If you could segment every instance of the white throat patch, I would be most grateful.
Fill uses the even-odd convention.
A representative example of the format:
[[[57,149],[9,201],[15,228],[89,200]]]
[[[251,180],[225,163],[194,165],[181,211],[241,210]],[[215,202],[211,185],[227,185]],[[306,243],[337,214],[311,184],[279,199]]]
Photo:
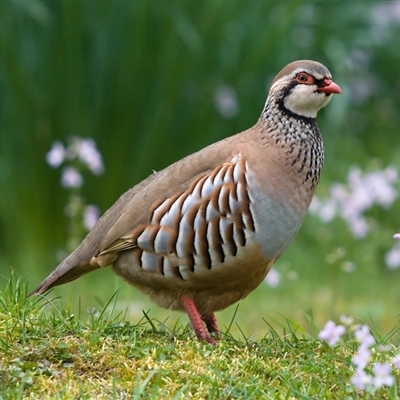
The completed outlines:
[[[284,98],[284,105],[287,109],[295,114],[305,117],[310,118],[315,118],[319,110],[327,105],[331,99],[332,95],[327,95],[324,93],[316,91],[317,87],[316,85],[301,85],[299,84],[293,88],[291,92]]]

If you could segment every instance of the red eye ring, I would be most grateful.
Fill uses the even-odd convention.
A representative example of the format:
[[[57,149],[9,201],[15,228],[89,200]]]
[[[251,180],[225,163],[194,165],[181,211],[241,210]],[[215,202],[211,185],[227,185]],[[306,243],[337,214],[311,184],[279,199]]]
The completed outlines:
[[[315,82],[314,78],[310,75],[304,72],[301,72],[297,74],[295,79],[297,83],[304,84],[310,85],[315,83]]]

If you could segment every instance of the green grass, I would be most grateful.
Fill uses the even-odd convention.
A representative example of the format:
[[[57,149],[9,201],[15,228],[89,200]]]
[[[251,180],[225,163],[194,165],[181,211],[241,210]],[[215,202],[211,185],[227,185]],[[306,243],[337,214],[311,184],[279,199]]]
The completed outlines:
[[[326,197],[333,182],[345,182],[350,167],[357,166],[364,171],[391,165],[400,170],[400,99],[396,84],[400,59],[397,41],[400,25],[389,17],[392,2],[308,2],[229,2],[220,0],[209,2],[103,2],[1,1],[1,85],[0,185],[0,282],[0,358],[2,378],[0,398],[83,398],[142,397],[174,398],[287,398],[316,398],[395,398],[396,387],[390,392],[359,394],[349,386],[350,362],[355,347],[348,341],[332,349],[316,340],[318,331],[329,318],[336,322],[341,314],[351,315],[370,326],[378,340],[400,345],[399,322],[399,270],[388,270],[383,259],[400,227],[400,198],[388,209],[376,207],[367,212],[372,231],[365,239],[355,240],[341,219],[326,224],[309,215],[291,247],[274,267],[282,274],[282,282],[276,289],[262,285],[239,304],[216,315],[226,337],[214,350],[197,342],[188,328],[186,315],[159,309],[106,268],[55,290],[46,298],[25,298],[58,264],[58,253],[66,248],[69,222],[64,213],[69,194],[59,186],[60,171],[49,168],[44,159],[53,142],[74,135],[94,138],[105,161],[105,175],[86,180],[81,192],[88,204],[97,204],[104,213],[124,191],[150,174],[203,147],[254,124],[262,108],[270,80],[290,60],[309,58],[326,63],[344,92],[317,116],[326,147],[326,161],[317,196]],[[215,107],[215,94],[225,85],[236,93],[240,112],[226,120]],[[347,262],[356,266],[352,274],[342,270]],[[359,98],[359,89],[368,89],[369,96]],[[30,278],[28,282],[15,281],[15,276]]]
[[[235,314],[223,333],[223,339],[214,347],[198,342],[189,328],[178,321],[170,328],[144,313],[142,320],[135,324],[128,322],[125,314],[116,312],[118,291],[100,311],[92,310],[87,318],[82,318],[80,308],[63,307],[56,299],[37,297],[26,299],[27,283],[12,276],[0,297],[0,368],[1,372],[0,399],[42,398],[68,399],[72,398],[127,399],[149,398],[178,399],[260,399],[399,399],[400,369],[396,373],[396,383],[390,388],[385,388],[373,393],[357,391],[349,382],[353,370],[351,359],[358,346],[349,338],[332,348],[312,337],[301,327],[289,320],[282,322],[282,333],[270,326],[267,334],[257,343],[244,335],[237,339],[230,332],[235,323]],[[374,333],[378,344],[390,345],[399,333],[395,331],[385,335]],[[392,352],[380,352],[377,344],[373,353],[374,361],[385,362],[393,356]]]

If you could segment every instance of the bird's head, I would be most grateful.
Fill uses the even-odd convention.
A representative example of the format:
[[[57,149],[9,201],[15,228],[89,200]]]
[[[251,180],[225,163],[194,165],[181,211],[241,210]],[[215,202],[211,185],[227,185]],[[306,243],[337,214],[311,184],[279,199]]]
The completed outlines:
[[[339,94],[343,92],[337,84],[333,82],[331,74],[327,68],[319,62],[308,60],[299,60],[291,63],[281,70],[272,83],[270,92],[284,110],[296,116],[308,118],[315,118],[319,110],[327,105],[331,98],[331,94]]]

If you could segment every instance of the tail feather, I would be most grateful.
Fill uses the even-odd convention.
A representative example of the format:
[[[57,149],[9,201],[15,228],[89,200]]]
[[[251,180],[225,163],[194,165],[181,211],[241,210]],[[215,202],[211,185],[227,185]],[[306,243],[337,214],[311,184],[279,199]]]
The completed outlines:
[[[88,234],[79,247],[56,268],[38,287],[28,295],[42,294],[54,287],[72,281],[89,272],[111,264],[115,256],[109,250],[103,257],[99,257],[98,262],[91,262],[92,259],[100,254],[102,249],[106,248],[109,244],[114,242],[133,228],[135,222],[135,218],[129,218],[125,215],[124,219],[121,218],[127,208],[145,184],[152,181],[157,175],[153,174],[147,180],[129,190],[120,197],[117,201],[99,220]],[[122,219],[118,225],[117,222]],[[129,217],[129,212],[126,213]]]
[[[70,268],[66,262],[69,259],[67,259],[42,282],[36,289],[31,292],[28,296],[29,297],[36,294],[42,294],[48,291],[54,287],[67,283],[76,279],[87,273],[99,268],[100,266],[91,264],[86,262],[85,263],[81,263]]]

